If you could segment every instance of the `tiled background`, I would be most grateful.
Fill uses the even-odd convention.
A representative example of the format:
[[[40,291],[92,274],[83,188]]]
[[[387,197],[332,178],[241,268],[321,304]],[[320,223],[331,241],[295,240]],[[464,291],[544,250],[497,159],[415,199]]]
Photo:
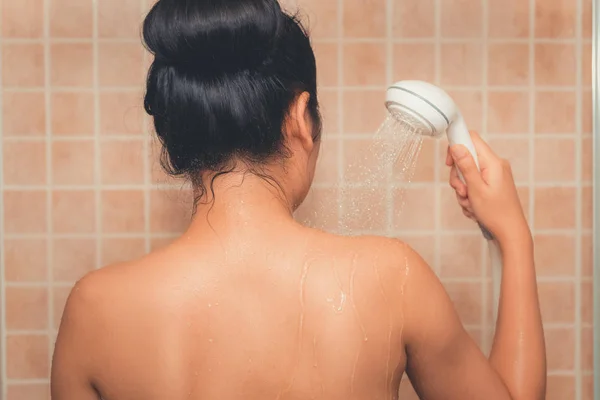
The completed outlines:
[[[535,235],[540,291],[548,345],[549,399],[592,399],[592,233],[591,0],[297,0],[309,21],[318,57],[319,77],[325,120],[323,152],[313,193],[299,214],[334,230],[337,225],[336,186],[353,175],[346,167],[384,118],[383,99],[386,85],[397,79],[425,79],[446,87],[461,107],[471,128],[481,131],[499,153],[512,161],[521,196]],[[1,80],[1,167],[2,321],[1,333],[3,398],[10,400],[48,399],[48,372],[52,346],[65,298],[74,281],[87,271],[115,261],[136,257],[165,242],[184,228],[190,201],[181,183],[169,181],[160,171],[141,105],[143,76],[149,61],[139,41],[139,23],[152,0],[0,0]],[[463,219],[446,184],[447,172],[443,167],[444,142],[425,141],[414,182],[406,193],[404,212],[395,217],[398,201],[393,187],[370,205],[386,217],[371,227],[374,232],[390,232],[414,245],[439,273],[470,333],[486,350],[490,344],[490,283],[484,244],[476,227]],[[402,389],[405,398],[413,398],[407,382]]]

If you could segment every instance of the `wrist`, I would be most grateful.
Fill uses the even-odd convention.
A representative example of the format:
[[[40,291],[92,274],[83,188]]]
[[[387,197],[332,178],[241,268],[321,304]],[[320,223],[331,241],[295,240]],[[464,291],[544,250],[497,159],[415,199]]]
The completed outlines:
[[[526,222],[524,222],[518,226],[507,231],[504,235],[497,237],[498,243],[503,254],[506,253],[510,253],[519,252],[517,253],[529,252],[533,253],[533,238],[530,230]]]

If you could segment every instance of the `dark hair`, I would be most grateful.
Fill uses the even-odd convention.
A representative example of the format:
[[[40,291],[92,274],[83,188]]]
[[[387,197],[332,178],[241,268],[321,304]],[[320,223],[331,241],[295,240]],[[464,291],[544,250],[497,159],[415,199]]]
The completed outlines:
[[[178,176],[186,176],[205,193],[201,177],[204,171],[223,172],[235,157],[253,164],[262,164],[276,155],[286,156],[282,131],[290,106],[300,93],[309,92],[308,110],[313,121],[315,140],[320,136],[321,124],[317,96],[315,59],[308,35],[297,18],[283,12],[277,0],[159,0],[150,11],[143,24],[143,37],[146,47],[155,57],[148,73],[144,105],[147,113],[153,117],[155,129],[163,146],[162,165],[168,173]]]

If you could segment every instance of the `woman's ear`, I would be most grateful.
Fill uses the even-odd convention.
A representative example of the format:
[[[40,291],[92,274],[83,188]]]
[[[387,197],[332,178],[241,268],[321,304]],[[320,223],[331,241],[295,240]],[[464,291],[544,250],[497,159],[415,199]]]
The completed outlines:
[[[303,92],[296,97],[290,108],[286,124],[286,130],[285,134],[289,143],[296,142],[300,144],[306,152],[311,152],[314,146],[313,129],[312,123],[308,109],[308,103],[310,99],[310,94],[307,92]]]

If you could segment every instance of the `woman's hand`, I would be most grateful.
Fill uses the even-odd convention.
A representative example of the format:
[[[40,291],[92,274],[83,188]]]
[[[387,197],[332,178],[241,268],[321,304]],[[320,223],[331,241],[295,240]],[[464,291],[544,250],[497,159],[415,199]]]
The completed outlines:
[[[525,236],[531,236],[516,189],[510,165],[507,161],[498,157],[476,132],[472,132],[471,136],[479,159],[480,170],[478,170],[476,163],[467,148],[461,145],[449,146],[446,164],[451,167],[450,186],[455,190],[458,202],[466,216],[481,223],[492,233],[502,246],[503,242],[512,239],[521,239]],[[464,184],[459,176],[459,169],[465,180]]]

